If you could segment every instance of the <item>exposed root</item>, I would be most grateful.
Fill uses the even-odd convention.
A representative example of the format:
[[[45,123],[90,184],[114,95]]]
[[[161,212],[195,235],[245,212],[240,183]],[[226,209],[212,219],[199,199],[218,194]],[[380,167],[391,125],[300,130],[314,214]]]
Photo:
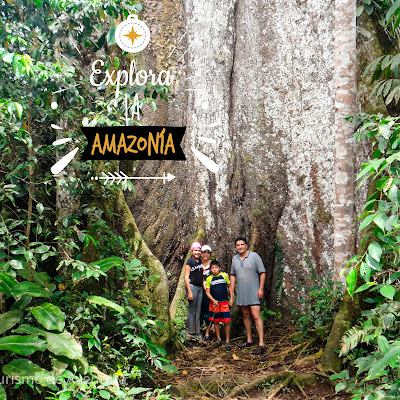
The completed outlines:
[[[228,397],[235,397],[239,395],[244,392],[247,392],[261,385],[274,379],[281,380],[293,375],[292,373],[287,371],[282,371],[284,372],[280,372],[267,374],[258,378],[254,380],[249,383],[234,387],[229,394]]]
[[[308,398],[301,385],[305,385],[316,380],[314,373],[298,374],[293,373],[295,372],[285,371],[275,373],[271,373],[258,378],[246,384],[238,385],[233,388],[229,394],[230,398],[239,396],[240,394],[248,392],[264,384],[273,380],[281,380],[282,382],[273,389],[269,394],[268,400],[274,399],[277,394],[284,388],[290,386],[292,383],[297,386],[305,398]]]

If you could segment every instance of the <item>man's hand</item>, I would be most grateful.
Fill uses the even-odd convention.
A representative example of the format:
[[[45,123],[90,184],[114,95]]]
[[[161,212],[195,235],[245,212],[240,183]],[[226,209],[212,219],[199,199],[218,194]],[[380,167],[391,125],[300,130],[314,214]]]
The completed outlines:
[[[261,288],[257,291],[257,295],[258,299],[262,299],[264,295],[264,292],[262,288]]]
[[[229,302],[229,306],[232,307],[234,303],[234,299],[235,298],[231,297]]]
[[[193,300],[193,294],[194,293],[190,292],[188,294],[188,300]]]

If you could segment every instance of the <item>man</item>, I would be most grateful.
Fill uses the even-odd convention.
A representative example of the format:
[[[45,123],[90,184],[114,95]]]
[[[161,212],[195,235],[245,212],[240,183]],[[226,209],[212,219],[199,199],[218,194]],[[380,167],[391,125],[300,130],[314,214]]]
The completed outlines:
[[[259,339],[259,346],[251,352],[254,355],[260,355],[264,353],[264,327],[261,315],[261,300],[264,294],[264,287],[266,276],[266,270],[260,257],[257,253],[249,251],[247,241],[245,237],[240,237],[235,240],[235,246],[238,254],[233,257],[230,280],[231,281],[230,290],[230,306],[232,306],[234,301],[234,288],[237,281],[237,304],[240,308],[243,316],[243,321],[247,335],[247,341],[238,345],[239,348],[248,347],[253,345],[251,326],[251,316],[253,316]]]

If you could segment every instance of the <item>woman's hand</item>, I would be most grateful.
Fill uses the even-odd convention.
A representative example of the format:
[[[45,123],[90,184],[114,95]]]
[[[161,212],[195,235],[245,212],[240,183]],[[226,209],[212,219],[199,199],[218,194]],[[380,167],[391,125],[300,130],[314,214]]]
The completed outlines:
[[[193,300],[193,293],[192,292],[188,292],[188,300]]]

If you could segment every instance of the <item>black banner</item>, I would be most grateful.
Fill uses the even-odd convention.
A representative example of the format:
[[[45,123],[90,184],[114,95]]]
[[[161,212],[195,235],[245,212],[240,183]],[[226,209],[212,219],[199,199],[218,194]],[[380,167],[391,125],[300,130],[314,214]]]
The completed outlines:
[[[185,156],[180,145],[184,135],[186,127],[148,126],[115,126],[111,127],[82,127],[82,131],[89,142],[83,151],[82,160],[186,160]]]

